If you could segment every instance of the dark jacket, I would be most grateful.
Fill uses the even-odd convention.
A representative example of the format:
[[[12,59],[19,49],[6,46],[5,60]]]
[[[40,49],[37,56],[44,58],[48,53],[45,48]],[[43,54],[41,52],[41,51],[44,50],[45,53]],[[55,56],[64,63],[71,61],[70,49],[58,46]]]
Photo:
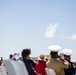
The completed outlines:
[[[72,66],[67,69],[64,69],[65,73],[65,75],[74,75],[75,73],[75,68],[73,67],[73,63],[70,61],[68,61],[71,65]]]
[[[33,60],[29,60],[31,63],[34,68],[36,65],[36,64]]]
[[[30,75],[38,75],[33,68],[34,65],[35,67],[35,65],[32,61],[28,60],[27,60],[23,58],[23,60],[22,60],[24,63],[26,67],[29,74]],[[32,62],[32,63],[31,64],[31,62]]]

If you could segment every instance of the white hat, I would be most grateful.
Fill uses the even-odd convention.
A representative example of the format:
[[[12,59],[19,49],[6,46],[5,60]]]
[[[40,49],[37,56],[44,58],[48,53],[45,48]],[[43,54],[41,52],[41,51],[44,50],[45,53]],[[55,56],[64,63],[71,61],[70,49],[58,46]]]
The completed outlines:
[[[69,56],[73,54],[73,51],[70,49],[63,49],[63,51],[62,51],[64,55],[65,55]]]
[[[51,45],[47,48],[49,49],[53,52],[57,52],[62,48],[58,45]]]

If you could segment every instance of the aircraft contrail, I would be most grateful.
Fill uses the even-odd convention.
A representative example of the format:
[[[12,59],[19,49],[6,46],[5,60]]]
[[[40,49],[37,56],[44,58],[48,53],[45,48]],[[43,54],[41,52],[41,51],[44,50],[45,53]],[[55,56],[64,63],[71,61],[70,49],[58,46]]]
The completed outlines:
[[[50,24],[47,28],[45,34],[46,39],[47,38],[50,38],[54,37],[56,30],[59,24],[60,23],[50,23]]]

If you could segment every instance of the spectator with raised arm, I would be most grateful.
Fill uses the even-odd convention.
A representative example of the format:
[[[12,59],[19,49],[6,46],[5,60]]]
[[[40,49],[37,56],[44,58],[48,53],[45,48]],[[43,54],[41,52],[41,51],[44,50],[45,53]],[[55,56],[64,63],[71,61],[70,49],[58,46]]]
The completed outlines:
[[[32,58],[30,58],[31,50],[29,49],[23,49],[21,53],[23,59],[22,60],[24,63],[26,67],[29,74],[30,75],[38,75],[34,69],[35,65],[36,65],[34,61],[30,59]]]

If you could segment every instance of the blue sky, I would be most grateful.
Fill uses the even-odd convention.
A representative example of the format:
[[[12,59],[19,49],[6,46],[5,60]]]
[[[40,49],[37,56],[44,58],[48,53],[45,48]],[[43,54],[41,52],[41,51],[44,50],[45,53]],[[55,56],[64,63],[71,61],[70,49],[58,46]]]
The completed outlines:
[[[8,0],[1,0],[0,3],[0,56],[3,56],[4,58],[8,57],[10,53],[19,53],[25,48],[31,48],[32,54],[31,52],[31,56],[39,56],[41,54],[49,54],[50,50],[48,50],[48,46],[54,44],[60,45],[61,46],[61,50],[58,52],[63,52],[61,51],[65,48],[69,48],[73,50],[74,52],[72,56],[72,60],[76,60],[76,27],[76,1],[74,0],[41,0]],[[46,32],[49,30],[46,28],[48,28],[52,31],[51,34],[47,34],[50,36],[47,36]]]

